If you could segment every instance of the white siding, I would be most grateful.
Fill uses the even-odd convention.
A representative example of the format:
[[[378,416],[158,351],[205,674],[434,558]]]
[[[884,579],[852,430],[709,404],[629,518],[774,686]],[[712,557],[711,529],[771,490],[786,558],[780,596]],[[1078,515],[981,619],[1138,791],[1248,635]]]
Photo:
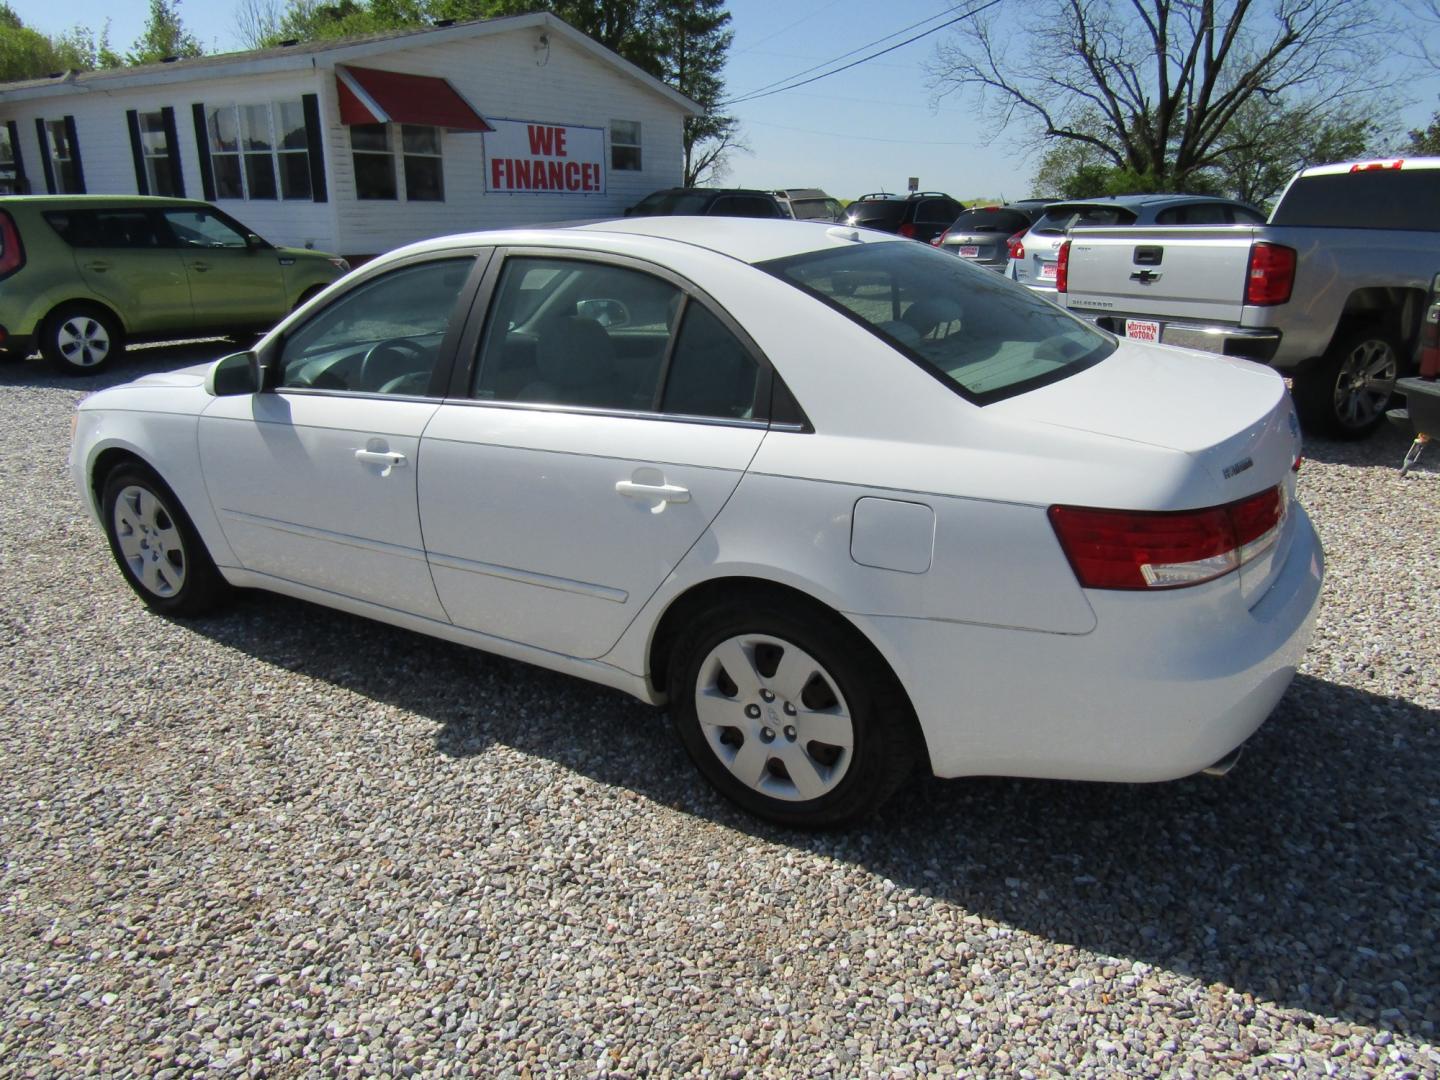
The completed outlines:
[[[683,179],[682,115],[676,105],[550,33],[549,57],[533,48],[539,32],[531,29],[477,39],[419,47],[358,61],[356,66],[443,77],[484,117],[548,122],[553,124],[599,127],[606,129],[606,192],[602,194],[486,194],[483,136],[477,133],[443,133],[445,201],[430,204],[356,199],[349,131],[340,124],[334,75],[325,76],[321,111],[329,129],[327,156],[339,218],[339,247],[345,254],[378,253],[420,238],[478,229],[616,216],[653,189],[679,185]],[[617,172],[608,168],[609,124],[612,119],[640,121],[642,133],[642,170]]]

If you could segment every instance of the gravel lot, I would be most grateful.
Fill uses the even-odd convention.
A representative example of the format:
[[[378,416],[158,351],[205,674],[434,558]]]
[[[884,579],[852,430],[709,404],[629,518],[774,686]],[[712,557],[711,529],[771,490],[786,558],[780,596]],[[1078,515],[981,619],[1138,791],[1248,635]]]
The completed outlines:
[[[0,366],[0,425],[9,435],[0,505],[0,838],[0,1075],[234,1075],[1055,1075],[1438,1075],[1440,1018],[1440,448],[1406,481],[1396,474],[1406,440],[1391,430],[1361,447],[1312,442],[1300,485],[1331,559],[1322,622],[1303,673],[1232,775],[1146,787],[993,780],[919,782],[862,829],[817,837],[757,825],[708,792],[658,713],[607,690],[285,599],[249,594],[224,614],[186,625],[149,615],[124,585],[70,489],[65,465],[71,406],[88,388],[33,364]],[[105,382],[217,354],[216,346],[145,349]]]

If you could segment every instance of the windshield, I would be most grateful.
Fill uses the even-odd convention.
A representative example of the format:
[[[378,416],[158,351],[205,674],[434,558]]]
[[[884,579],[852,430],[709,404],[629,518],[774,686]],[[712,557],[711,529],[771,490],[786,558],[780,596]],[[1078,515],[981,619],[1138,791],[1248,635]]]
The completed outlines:
[[[761,264],[761,268],[841,311],[977,404],[985,404],[1054,382],[1099,362],[1117,348],[1114,340],[1026,289],[925,245],[910,243],[874,243],[800,255]]]
[[[697,215],[703,214],[709,195],[680,192],[655,192],[641,200],[631,211],[631,216],[670,215]]]

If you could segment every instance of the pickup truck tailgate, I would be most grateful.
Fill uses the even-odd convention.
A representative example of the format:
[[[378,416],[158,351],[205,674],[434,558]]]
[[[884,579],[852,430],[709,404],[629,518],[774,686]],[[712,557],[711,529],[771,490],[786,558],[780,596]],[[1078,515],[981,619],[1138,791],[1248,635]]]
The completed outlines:
[[[1082,315],[1162,315],[1168,320],[1237,325],[1241,319],[1250,248],[1259,226],[1237,225],[1169,227],[1077,228],[1071,231],[1066,306]]]

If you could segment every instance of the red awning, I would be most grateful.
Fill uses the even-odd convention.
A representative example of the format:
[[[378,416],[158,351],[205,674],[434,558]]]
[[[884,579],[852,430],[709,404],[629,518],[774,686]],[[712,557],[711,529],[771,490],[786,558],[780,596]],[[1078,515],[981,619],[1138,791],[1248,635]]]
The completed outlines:
[[[347,66],[336,66],[336,78],[341,120],[346,125],[384,123],[388,122],[430,126],[462,131],[489,132],[494,130],[444,78]]]

